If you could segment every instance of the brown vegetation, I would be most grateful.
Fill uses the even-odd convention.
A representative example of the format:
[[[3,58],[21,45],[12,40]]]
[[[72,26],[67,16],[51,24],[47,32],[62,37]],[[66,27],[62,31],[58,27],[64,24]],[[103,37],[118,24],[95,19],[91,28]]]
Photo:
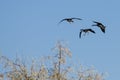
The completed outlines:
[[[74,69],[75,66],[67,66],[67,57],[70,58],[72,57],[72,54],[70,50],[66,47],[65,46],[63,43],[58,42],[57,44],[52,50],[56,52],[54,53],[58,53],[53,57],[54,56],[49,56],[41,59],[41,61],[36,63],[35,60],[33,60],[31,66],[29,63],[29,68],[26,64],[22,63],[20,59],[15,59],[17,60],[13,61],[4,56],[1,56],[0,59],[0,64],[2,64],[2,68],[6,71],[4,73],[0,73],[0,80],[4,78],[3,77],[8,80],[103,80],[103,74],[102,74],[98,72],[93,68],[85,68],[84,66],[78,65],[79,66],[78,69]],[[50,65],[52,66],[47,66],[46,64]]]

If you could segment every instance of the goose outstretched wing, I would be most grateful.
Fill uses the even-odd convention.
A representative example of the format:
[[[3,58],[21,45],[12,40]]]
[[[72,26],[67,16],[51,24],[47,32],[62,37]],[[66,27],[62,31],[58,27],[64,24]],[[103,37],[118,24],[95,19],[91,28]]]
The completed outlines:
[[[83,31],[82,28],[79,34],[79,37],[80,39]]]
[[[64,21],[68,19],[66,18],[64,19],[62,19],[59,23],[59,24]]]
[[[80,18],[70,18],[72,19],[83,20]]]
[[[91,29],[89,29],[90,32],[95,33],[95,31]]]

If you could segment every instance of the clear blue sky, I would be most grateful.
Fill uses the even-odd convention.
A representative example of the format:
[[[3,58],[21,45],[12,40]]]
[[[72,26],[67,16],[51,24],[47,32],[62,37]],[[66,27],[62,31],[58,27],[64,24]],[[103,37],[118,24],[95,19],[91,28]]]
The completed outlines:
[[[75,63],[79,60],[82,64],[89,65],[94,65],[96,69],[101,72],[106,72],[110,73],[106,80],[120,80],[119,76],[120,74],[120,61],[120,30],[119,32],[120,26],[119,27],[120,19],[120,0],[0,0],[0,54],[8,57],[9,58],[15,57],[16,55],[26,57],[24,56],[33,57],[48,55],[53,55],[51,51],[51,48],[53,48],[58,40],[63,40],[68,43],[69,47],[71,50],[73,54],[73,58],[72,58]],[[68,17],[78,17],[84,19],[81,21],[76,21],[75,23],[71,24],[64,22],[59,25],[56,24],[62,19]],[[79,32],[81,28],[91,28],[95,30],[96,34],[91,33],[79,39]],[[104,34],[101,32],[99,28],[91,26],[93,20],[102,22],[106,27],[106,33]]]

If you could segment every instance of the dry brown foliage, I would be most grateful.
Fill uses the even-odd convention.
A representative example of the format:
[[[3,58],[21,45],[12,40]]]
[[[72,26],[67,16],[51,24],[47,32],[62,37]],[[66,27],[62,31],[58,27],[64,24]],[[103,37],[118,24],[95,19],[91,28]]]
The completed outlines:
[[[55,51],[56,55],[54,56],[43,57],[40,62],[35,62],[35,60],[33,60],[31,65],[29,65],[29,68],[27,67],[28,63],[27,65],[22,63],[20,59],[16,59],[16,61],[13,61],[4,56],[1,56],[0,59],[0,64],[2,64],[2,68],[6,71],[4,73],[0,73],[0,80],[2,80],[4,76],[4,79],[11,80],[102,80],[104,79],[103,74],[100,73],[95,70],[96,69],[90,68],[85,68],[85,67],[80,65],[78,69],[74,69],[74,66],[70,65],[72,66],[67,66],[67,57],[70,58],[72,57],[72,54],[70,50],[66,47],[64,43],[58,42],[54,48],[51,50]],[[52,66],[47,66],[46,63],[49,65],[51,65]]]

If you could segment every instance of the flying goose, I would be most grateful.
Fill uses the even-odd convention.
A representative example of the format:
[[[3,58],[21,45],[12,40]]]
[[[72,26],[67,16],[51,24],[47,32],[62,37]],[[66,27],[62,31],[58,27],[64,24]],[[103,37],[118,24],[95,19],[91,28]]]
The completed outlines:
[[[73,23],[74,22],[73,19],[79,20],[83,20],[79,18],[64,18],[66,19],[62,19],[59,23],[63,22],[64,21],[68,21],[66,22]]]
[[[106,28],[103,24],[99,22],[94,21],[92,22],[97,23],[91,26],[98,26],[104,34],[105,32],[105,28]]]
[[[95,31],[89,28],[90,29],[80,29],[79,37],[80,39],[83,31],[85,34],[89,32],[91,32],[95,34]]]

